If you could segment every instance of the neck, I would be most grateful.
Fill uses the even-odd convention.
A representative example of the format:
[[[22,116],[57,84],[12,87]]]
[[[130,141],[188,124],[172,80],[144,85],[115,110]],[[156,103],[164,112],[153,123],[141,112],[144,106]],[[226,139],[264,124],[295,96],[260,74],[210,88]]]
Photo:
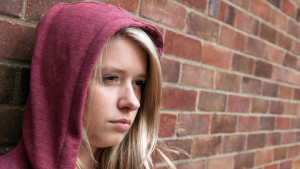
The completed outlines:
[[[94,163],[92,158],[90,154],[88,149],[86,148],[80,148],[79,152],[78,157],[82,163],[85,167],[87,169],[93,169],[96,167],[92,165],[94,164],[92,163]],[[94,155],[97,149],[95,147],[90,147],[92,148],[92,152]]]

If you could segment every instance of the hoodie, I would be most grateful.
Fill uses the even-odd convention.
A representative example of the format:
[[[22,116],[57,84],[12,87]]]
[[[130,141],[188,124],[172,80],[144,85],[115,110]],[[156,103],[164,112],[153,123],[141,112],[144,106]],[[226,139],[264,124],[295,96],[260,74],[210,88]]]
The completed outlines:
[[[82,119],[86,101],[88,84],[94,67],[103,47],[109,38],[120,29],[130,26],[139,27],[147,33],[155,43],[161,57],[163,42],[161,34],[156,27],[148,23],[136,19],[126,11],[121,8],[111,5],[92,2],[78,2],[76,3],[60,3],[51,8],[43,17],[38,24],[36,28],[35,46],[31,64],[30,85],[30,91],[24,113],[22,131],[22,138],[14,149],[0,157],[0,169],[25,169],[29,168],[40,169],[74,169],[75,167],[81,139],[81,133]]]

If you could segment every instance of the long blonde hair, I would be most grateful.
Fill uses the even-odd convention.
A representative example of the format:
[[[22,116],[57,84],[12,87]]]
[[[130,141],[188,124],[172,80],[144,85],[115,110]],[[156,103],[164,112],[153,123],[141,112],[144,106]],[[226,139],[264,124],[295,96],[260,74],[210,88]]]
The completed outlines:
[[[121,143],[112,147],[102,148],[98,148],[95,154],[92,153],[91,146],[88,139],[86,130],[87,126],[85,118],[83,120],[82,139],[80,148],[85,148],[89,150],[89,153],[93,160],[97,168],[104,169],[155,169],[155,160],[153,160],[153,155],[155,151],[155,158],[159,158],[166,162],[169,166],[171,168],[175,169],[175,167],[168,157],[164,154],[165,150],[163,147],[157,145],[158,139],[159,119],[160,115],[159,114],[161,99],[162,81],[161,70],[158,56],[158,52],[153,42],[147,34],[141,29],[132,27],[128,27],[120,30],[113,36],[110,39],[106,44],[101,53],[93,73],[92,78],[96,77],[98,66],[101,69],[102,56],[112,39],[117,36],[124,36],[135,41],[137,45],[144,49],[147,56],[147,78],[146,83],[143,89],[140,107],[133,124]],[[78,157],[76,165],[79,168],[85,168]],[[89,100],[91,93],[88,96],[86,107],[89,107]]]

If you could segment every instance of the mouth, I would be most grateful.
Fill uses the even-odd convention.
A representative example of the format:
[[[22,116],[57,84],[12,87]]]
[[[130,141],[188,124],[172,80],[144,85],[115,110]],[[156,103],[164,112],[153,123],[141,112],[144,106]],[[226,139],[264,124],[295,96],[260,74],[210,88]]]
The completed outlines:
[[[111,123],[115,126],[117,130],[123,132],[127,131],[130,127],[131,123],[131,120],[125,119],[118,119],[120,120],[108,121]]]

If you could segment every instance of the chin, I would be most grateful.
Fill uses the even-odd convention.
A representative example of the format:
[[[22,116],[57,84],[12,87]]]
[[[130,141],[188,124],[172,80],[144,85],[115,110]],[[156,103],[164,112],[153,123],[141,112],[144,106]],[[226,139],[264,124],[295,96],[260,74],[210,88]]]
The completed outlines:
[[[102,148],[104,148],[116,146],[121,143],[124,137],[124,135],[120,136],[113,136],[109,137],[109,136],[104,139],[99,139],[91,141],[90,142],[93,147]]]

